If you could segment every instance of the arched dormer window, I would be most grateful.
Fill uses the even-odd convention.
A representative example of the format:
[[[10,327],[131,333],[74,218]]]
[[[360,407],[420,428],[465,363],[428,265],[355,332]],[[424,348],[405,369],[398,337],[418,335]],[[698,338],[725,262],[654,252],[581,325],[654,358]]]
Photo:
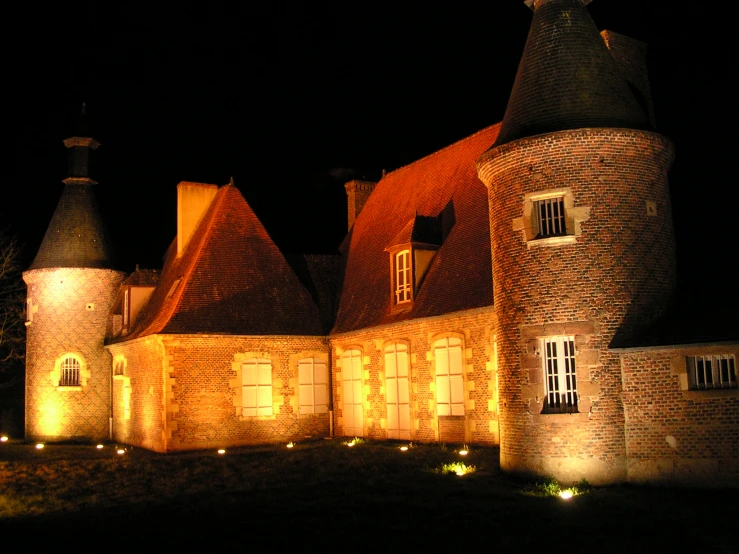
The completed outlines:
[[[404,310],[410,308],[433,260],[441,245],[441,217],[433,217],[416,215],[398,234],[386,249],[390,256],[391,294],[391,309]]]
[[[395,277],[394,281],[395,305],[410,302],[412,298],[411,291],[411,274],[410,249],[405,249],[395,254],[395,260],[394,269]]]

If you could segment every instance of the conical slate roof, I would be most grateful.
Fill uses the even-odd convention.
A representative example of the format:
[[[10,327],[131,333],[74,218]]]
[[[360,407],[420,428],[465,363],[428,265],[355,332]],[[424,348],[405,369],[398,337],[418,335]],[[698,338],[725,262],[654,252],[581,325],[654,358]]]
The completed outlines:
[[[649,129],[647,114],[640,107],[627,82],[620,74],[616,64],[588,11],[583,0],[539,0],[536,4],[533,20],[500,131],[494,147],[533,135],[577,128],[606,127]]]
[[[114,255],[99,210],[94,191],[95,185],[88,179],[77,179],[71,178],[66,180],[64,190],[37,254],[29,270],[48,268],[91,268],[114,269]]]

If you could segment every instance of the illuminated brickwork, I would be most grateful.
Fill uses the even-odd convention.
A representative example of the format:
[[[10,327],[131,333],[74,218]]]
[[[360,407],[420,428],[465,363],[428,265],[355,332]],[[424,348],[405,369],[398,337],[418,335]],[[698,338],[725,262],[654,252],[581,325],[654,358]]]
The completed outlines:
[[[333,385],[335,435],[343,436],[342,380],[341,354],[348,349],[359,349],[364,356],[363,376],[364,436],[377,439],[387,439],[387,404],[385,387],[384,346],[400,341],[409,345],[410,363],[410,396],[411,440],[418,442],[435,442],[489,444],[498,444],[496,380],[491,326],[492,308],[487,308],[442,317],[422,319],[331,337],[334,370]],[[433,342],[451,334],[463,337],[465,416],[437,416]]]
[[[126,358],[125,372],[131,383],[131,420],[124,420],[123,379],[115,396],[114,419],[116,440],[162,452],[294,441],[324,437],[330,435],[329,414],[300,414],[297,403],[298,359],[310,357],[324,358],[328,363],[328,343],[324,337],[278,336],[256,337],[232,337],[220,335],[157,335],[109,346],[113,358]],[[241,394],[240,363],[254,354],[271,359],[272,374],[273,416],[242,416],[240,404]]]
[[[123,274],[112,270],[63,268],[59,269],[37,269],[23,273],[33,316],[27,328],[26,361],[26,438],[30,440],[103,440],[109,437],[110,375],[111,360],[103,345],[110,310]],[[60,386],[59,360],[66,355],[74,355],[82,361],[80,386]]]
[[[690,390],[686,367],[686,356],[729,354],[739,361],[739,347],[734,344],[726,346],[700,346],[626,352],[622,354],[626,447],[628,458],[628,480],[632,482],[649,482],[680,483],[701,486],[711,485],[720,486],[739,484],[739,436],[736,431],[736,422],[739,417],[739,389]]]
[[[547,134],[506,144],[485,154],[478,163],[480,177],[489,187],[495,313],[498,341],[501,405],[501,462],[503,469],[548,474],[571,481],[584,477],[593,483],[624,480],[627,474],[619,357],[608,346],[627,338],[661,315],[675,289],[674,243],[667,175],[673,152],[671,144],[658,134],[616,129],[588,129]],[[541,414],[541,402],[544,392],[542,365],[537,337],[572,334],[576,340],[578,388],[584,398],[578,414]],[[542,245],[527,238],[516,222],[521,220],[527,194],[568,187],[573,197],[575,209],[587,208],[588,217],[580,223],[579,236],[566,238],[570,243]]]

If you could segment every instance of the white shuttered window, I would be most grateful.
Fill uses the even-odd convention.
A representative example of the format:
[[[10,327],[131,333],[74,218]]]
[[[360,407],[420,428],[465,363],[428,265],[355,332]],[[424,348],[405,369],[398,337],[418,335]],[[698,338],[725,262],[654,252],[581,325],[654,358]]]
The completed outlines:
[[[434,344],[436,371],[436,379],[437,415],[441,416],[458,415],[465,415],[464,400],[463,356],[461,339],[453,337],[438,340]]]
[[[327,366],[325,361],[317,358],[307,358],[298,360],[299,386],[299,410],[301,414],[327,413],[328,409],[328,375]]]
[[[243,362],[242,367],[242,403],[244,416],[254,416],[273,415],[272,398],[272,369],[270,359],[254,358]]]
[[[406,344],[398,343],[386,347],[384,353],[384,360],[386,384],[387,414],[387,428],[388,438],[395,439],[410,439],[409,379],[409,373],[408,350]]]

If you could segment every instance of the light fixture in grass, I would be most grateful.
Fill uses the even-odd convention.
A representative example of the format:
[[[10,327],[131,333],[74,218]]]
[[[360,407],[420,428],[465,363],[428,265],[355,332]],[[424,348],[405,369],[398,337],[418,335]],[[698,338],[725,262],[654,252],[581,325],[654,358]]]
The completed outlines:
[[[438,473],[447,474],[451,473],[455,474],[459,476],[463,476],[474,472],[478,469],[473,465],[468,465],[461,462],[450,462],[442,465],[440,469],[437,470]]]
[[[557,497],[565,500],[569,500],[576,496],[586,494],[590,492],[591,486],[584,477],[578,484],[568,487],[562,487],[553,477],[549,477],[545,481],[527,485],[524,488],[523,493],[531,495],[545,497]]]

